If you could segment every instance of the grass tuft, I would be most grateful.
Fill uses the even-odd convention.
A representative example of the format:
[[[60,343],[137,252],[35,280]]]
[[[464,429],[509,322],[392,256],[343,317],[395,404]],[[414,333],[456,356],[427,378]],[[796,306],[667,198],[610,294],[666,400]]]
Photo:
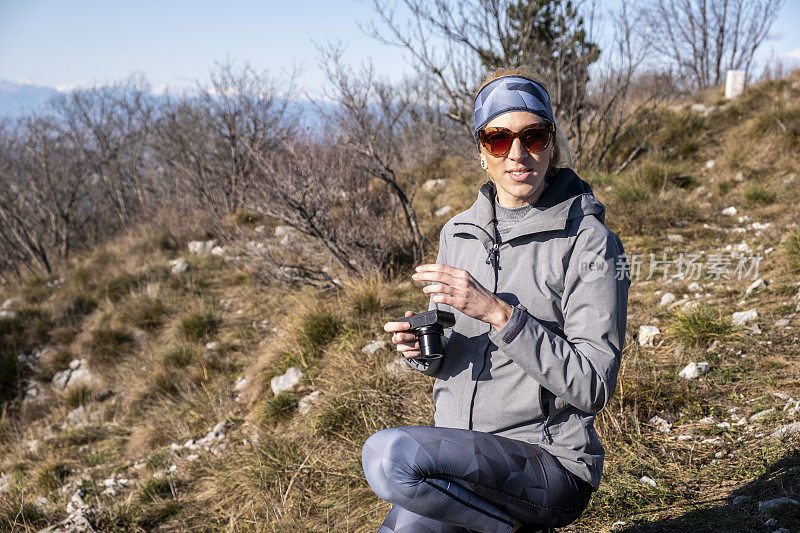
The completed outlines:
[[[787,238],[784,244],[787,257],[787,263],[794,272],[800,271],[800,231],[794,230]]]
[[[759,204],[766,205],[773,204],[777,199],[777,193],[768,190],[764,187],[760,185],[751,185],[746,190],[744,194],[745,199],[752,204]]]
[[[675,312],[670,319],[670,329],[673,335],[683,344],[690,347],[707,346],[715,340],[723,341],[732,337],[737,329],[727,317],[723,316],[721,312],[716,312],[705,306],[701,305],[697,307]]]
[[[214,313],[209,311],[200,311],[198,312],[192,312],[186,315],[179,323],[179,330],[184,339],[193,342],[198,342],[206,339],[213,335],[217,328],[218,324],[218,320]]]
[[[296,410],[298,405],[298,400],[295,396],[288,394],[279,394],[279,395],[269,399],[264,402],[261,409],[261,418],[265,424],[274,424],[292,416]]]
[[[297,342],[303,352],[307,354],[315,355],[319,353],[324,346],[333,341],[342,330],[344,325],[343,321],[335,314],[327,309],[319,308],[304,314],[301,318],[297,332]]]
[[[36,487],[43,492],[51,492],[61,487],[64,483],[70,471],[68,467],[62,461],[51,459],[39,465],[35,472],[34,477]]]
[[[102,366],[110,363],[118,359],[132,348],[134,343],[133,338],[130,333],[120,329],[109,327],[101,327],[93,332],[88,345],[90,357],[90,361],[93,365]]]
[[[144,295],[138,295],[125,303],[122,307],[120,315],[120,319],[129,324],[138,328],[153,332],[163,324],[163,318],[167,311],[167,306],[160,300]]]

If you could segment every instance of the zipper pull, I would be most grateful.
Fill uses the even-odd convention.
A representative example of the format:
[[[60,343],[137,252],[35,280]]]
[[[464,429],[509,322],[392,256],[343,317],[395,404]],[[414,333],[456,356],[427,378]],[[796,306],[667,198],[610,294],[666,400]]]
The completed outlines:
[[[490,250],[485,263],[495,265],[496,261],[499,251],[499,243],[493,243],[492,249]],[[493,258],[494,255],[494,260]]]

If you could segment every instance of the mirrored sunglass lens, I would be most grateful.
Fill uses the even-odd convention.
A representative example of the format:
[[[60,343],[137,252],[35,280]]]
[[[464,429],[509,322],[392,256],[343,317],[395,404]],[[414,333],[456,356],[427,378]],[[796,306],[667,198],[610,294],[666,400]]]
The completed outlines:
[[[546,146],[549,140],[549,131],[544,129],[529,129],[522,132],[520,136],[520,139],[525,147],[532,152],[537,152],[543,150]]]
[[[486,138],[487,149],[494,154],[507,152],[510,148],[513,139],[511,135],[502,132],[487,135]]]

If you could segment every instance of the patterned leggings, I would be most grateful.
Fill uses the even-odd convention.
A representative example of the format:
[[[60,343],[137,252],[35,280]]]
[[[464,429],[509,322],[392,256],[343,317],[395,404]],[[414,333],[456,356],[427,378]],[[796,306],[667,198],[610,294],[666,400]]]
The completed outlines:
[[[463,533],[476,532],[509,533],[519,522],[532,527],[516,531],[538,531],[553,526],[564,526],[575,520],[587,506],[591,496],[591,486],[564,469],[556,459],[536,445],[476,431],[423,426],[385,429],[374,434],[364,444],[362,456],[363,469],[369,485],[378,496],[394,505],[377,533]]]

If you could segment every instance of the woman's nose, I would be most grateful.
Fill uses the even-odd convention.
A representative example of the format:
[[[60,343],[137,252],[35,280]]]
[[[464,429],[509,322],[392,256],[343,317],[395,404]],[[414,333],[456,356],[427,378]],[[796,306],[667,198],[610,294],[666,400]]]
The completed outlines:
[[[519,138],[514,138],[510,150],[507,157],[513,160],[518,160],[524,158],[528,154],[527,150],[523,147],[521,142]]]

